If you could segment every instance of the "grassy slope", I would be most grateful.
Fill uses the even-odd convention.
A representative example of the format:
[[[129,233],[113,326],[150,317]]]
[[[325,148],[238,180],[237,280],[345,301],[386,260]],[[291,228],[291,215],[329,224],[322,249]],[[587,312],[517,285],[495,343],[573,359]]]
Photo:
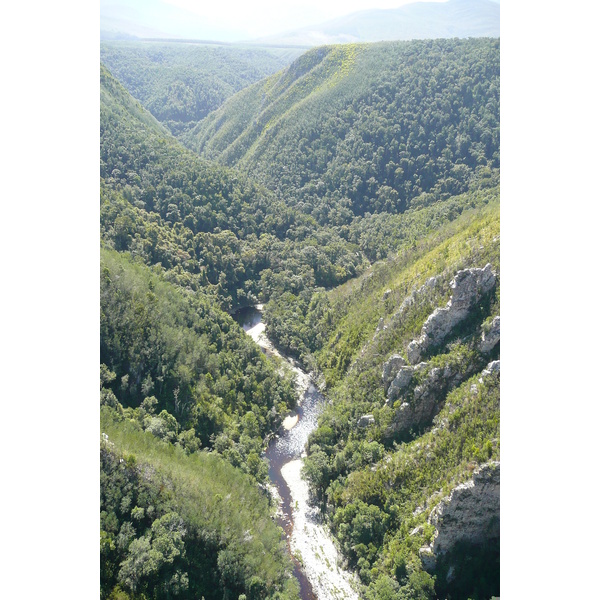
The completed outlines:
[[[333,87],[349,74],[350,69],[362,47],[358,45],[328,46],[311,50],[302,55],[287,69],[273,75],[243,91],[228,101],[225,106],[192,132],[196,147],[208,156],[216,157],[223,153],[220,161],[231,164],[238,161],[242,164],[250,162],[271,142],[277,133],[290,127],[296,118],[319,114],[315,107],[319,94]],[[352,80],[344,86],[344,91],[351,89]]]
[[[337,322],[330,335],[329,341],[318,355],[320,364],[332,384],[362,351],[361,364],[370,356],[385,357],[418,336],[423,322],[436,306],[443,306],[451,291],[446,287],[446,295],[432,298],[430,302],[406,312],[400,325],[391,327],[377,336],[376,342],[370,341],[380,318],[388,321],[411,291],[422,286],[428,278],[441,275],[448,285],[457,270],[474,266],[482,267],[490,261],[495,271],[499,271],[499,209],[497,191],[496,198],[489,206],[465,212],[461,217],[424,237],[412,248],[404,250],[397,257],[374,264],[362,277],[350,281],[329,292],[330,303]],[[343,361],[345,365],[341,371],[335,371],[333,365]],[[384,292],[389,289],[390,293],[384,298]],[[335,364],[333,357],[339,357]]]

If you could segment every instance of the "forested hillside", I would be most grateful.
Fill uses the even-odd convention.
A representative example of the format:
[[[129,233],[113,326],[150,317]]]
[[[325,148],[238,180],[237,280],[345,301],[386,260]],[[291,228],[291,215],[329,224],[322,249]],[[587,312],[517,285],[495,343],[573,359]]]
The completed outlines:
[[[295,403],[290,383],[277,374],[273,366],[233,320],[200,291],[192,293],[167,282],[142,264],[136,264],[120,253],[103,249],[101,257],[101,360],[113,374],[104,385],[116,395],[123,406],[142,409],[141,413],[135,413],[146,427],[157,427],[161,437],[198,447],[212,445],[214,438],[225,430],[247,433],[250,438],[257,438],[258,446],[245,448],[238,458],[245,459],[249,451],[260,452],[262,438],[281,422],[281,416]],[[144,417],[156,415],[165,423],[144,423]]]
[[[247,598],[298,598],[297,588],[278,528],[270,519],[268,501],[264,494],[242,473],[214,454],[186,451],[158,439],[112,409],[103,406],[101,420],[102,436],[100,457],[101,525],[101,598],[202,598],[209,599],[236,598],[245,593]]]
[[[499,214],[497,196],[484,208],[470,212],[432,236],[426,236],[412,249],[372,268],[366,275],[312,301],[319,306],[319,318],[308,312],[309,330],[328,334],[308,337],[315,350],[315,361],[325,375],[332,401],[311,438],[305,469],[319,500],[330,505],[332,528],[366,586],[366,598],[380,598],[384,589],[392,591],[427,579],[419,552],[433,540],[434,529],[428,519],[452,489],[471,478],[475,469],[499,458],[499,380],[493,374],[481,375],[491,362],[499,358],[499,341],[482,344],[482,337],[499,319]],[[483,267],[489,263],[496,279],[491,291],[484,294],[462,322],[454,327],[441,343],[421,355],[418,366],[410,367],[410,342],[417,338],[427,317],[445,304],[452,292],[451,282],[459,271]],[[499,547],[497,539],[487,541],[487,551],[467,546],[455,550],[459,554],[437,562],[436,597],[486,598],[499,593]],[[453,565],[454,579],[447,580],[449,565]],[[371,416],[366,424],[360,420],[365,414]]]
[[[187,149],[101,64],[100,211],[101,256],[100,275],[101,390],[102,598],[295,598],[299,593],[279,530],[272,522],[264,446],[297,401],[292,375],[283,360],[264,354],[227,313],[262,302],[267,335],[280,351],[293,357],[323,385],[329,401],[309,442],[303,470],[314,497],[366,599],[487,598],[499,594],[499,531],[495,500],[499,483],[499,40],[469,39],[321,47],[304,54],[289,67],[238,92],[185,136]],[[148,71],[144,89],[156,92],[168,78],[164,71]],[[177,100],[155,92],[162,116],[177,108]],[[469,502],[485,506],[480,522],[469,521]]]
[[[417,205],[426,205],[466,191],[475,184],[497,179],[499,164],[499,40],[482,38],[465,40],[435,40],[373,44],[357,44],[319,47],[301,56],[289,68],[258,83],[234,96],[186,137],[187,143],[206,157],[230,165],[236,165],[279,194],[287,203],[312,216],[321,224],[348,225],[354,216],[381,212],[398,213]]]
[[[253,182],[244,174],[210,164],[184,148],[102,67],[101,72],[101,223],[104,242],[119,251],[129,251],[149,265],[159,264],[166,269],[169,280],[194,289],[202,286],[217,293],[222,306],[229,309],[266,299],[272,294],[338,284],[355,275],[364,261],[355,244],[347,242],[336,229],[319,227],[313,218],[287,205],[264,187]]]
[[[209,113],[219,107],[225,100],[236,92],[286,66],[303,51],[298,49],[270,49],[158,42],[137,43],[125,42],[102,42],[101,47],[101,60],[136,99],[176,135],[194,126]]]
[[[227,217],[227,200],[242,202],[243,186],[221,169],[212,169],[184,150],[103,68],[101,72],[101,223],[102,245],[100,272],[100,368],[103,442],[101,469],[101,598],[234,597],[244,593],[250,598],[296,598],[297,588],[279,531],[269,518],[273,510],[263,490],[256,487],[266,481],[267,463],[261,456],[265,437],[277,428],[296,400],[292,381],[279,366],[268,360],[229,315],[219,308],[227,293],[209,282],[209,276],[189,252],[194,233],[168,212],[179,209],[172,191],[191,190],[205,194],[196,203],[207,205],[210,198],[222,222],[233,218],[231,211]],[[207,250],[200,236],[196,247]],[[164,186],[171,176],[175,187]],[[235,223],[244,216],[237,213]]]

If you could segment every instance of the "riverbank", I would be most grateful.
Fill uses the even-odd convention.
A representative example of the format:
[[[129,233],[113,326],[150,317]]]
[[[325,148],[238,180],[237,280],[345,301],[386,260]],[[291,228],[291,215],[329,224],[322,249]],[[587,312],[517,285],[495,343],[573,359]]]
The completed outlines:
[[[288,547],[295,565],[295,574],[299,581],[302,600],[358,600],[358,579],[341,567],[341,559],[328,530],[321,521],[317,509],[310,506],[308,484],[301,477],[304,451],[309,435],[315,429],[326,399],[296,361],[280,353],[266,336],[265,325],[262,321],[262,306],[256,306],[254,311],[246,309],[241,324],[246,332],[268,356],[275,356],[285,362],[295,375],[298,406],[284,420],[278,435],[271,440],[265,454],[269,462],[269,476],[272,484],[269,488],[277,507],[277,521],[284,530],[287,537]]]
[[[357,577],[340,567],[341,559],[329,532],[322,522],[318,509],[309,505],[309,492],[308,485],[301,475],[303,460],[299,458],[286,463],[282,468],[281,473],[291,493],[293,530],[290,544],[292,552],[301,557],[303,569],[318,600],[358,600],[359,596],[355,589],[358,585]]]

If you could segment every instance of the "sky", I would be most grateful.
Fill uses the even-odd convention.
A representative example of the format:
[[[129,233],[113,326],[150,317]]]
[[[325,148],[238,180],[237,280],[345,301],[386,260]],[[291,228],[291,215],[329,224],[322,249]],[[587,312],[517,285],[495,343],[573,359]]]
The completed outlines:
[[[131,19],[143,20],[145,26],[157,31],[176,26],[183,36],[226,41],[238,41],[262,37],[316,24],[361,10],[394,8],[420,0],[225,0],[221,1],[209,0],[100,0],[102,18],[124,13]],[[443,2],[447,0],[426,0],[430,2]],[[189,19],[193,15],[197,15],[200,20]]]
[[[395,8],[415,1],[413,0],[294,0],[289,1],[275,0],[257,0],[249,1],[231,0],[220,2],[201,0],[164,0],[168,3],[224,23],[229,23],[236,29],[245,30],[250,38],[279,33],[286,30],[316,24],[337,17],[361,10]],[[427,0],[436,2],[447,0]]]

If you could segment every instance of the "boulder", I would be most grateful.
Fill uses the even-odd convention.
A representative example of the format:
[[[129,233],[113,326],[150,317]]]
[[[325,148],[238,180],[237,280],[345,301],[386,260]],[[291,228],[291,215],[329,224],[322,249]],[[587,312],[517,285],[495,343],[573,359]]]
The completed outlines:
[[[410,366],[401,366],[395,377],[392,381],[387,391],[387,402],[394,402],[400,395],[409,385],[412,379],[414,372],[414,368]]]
[[[382,379],[385,391],[387,391],[399,368],[406,365],[406,361],[402,356],[398,354],[394,354],[383,364]]]
[[[375,423],[375,420],[373,415],[372,414],[368,414],[360,417],[358,424],[359,427],[367,427],[367,426]]]
[[[420,342],[417,340],[413,340],[408,344],[407,349],[407,354],[410,364],[416,364],[420,360],[422,352],[422,348]]]

